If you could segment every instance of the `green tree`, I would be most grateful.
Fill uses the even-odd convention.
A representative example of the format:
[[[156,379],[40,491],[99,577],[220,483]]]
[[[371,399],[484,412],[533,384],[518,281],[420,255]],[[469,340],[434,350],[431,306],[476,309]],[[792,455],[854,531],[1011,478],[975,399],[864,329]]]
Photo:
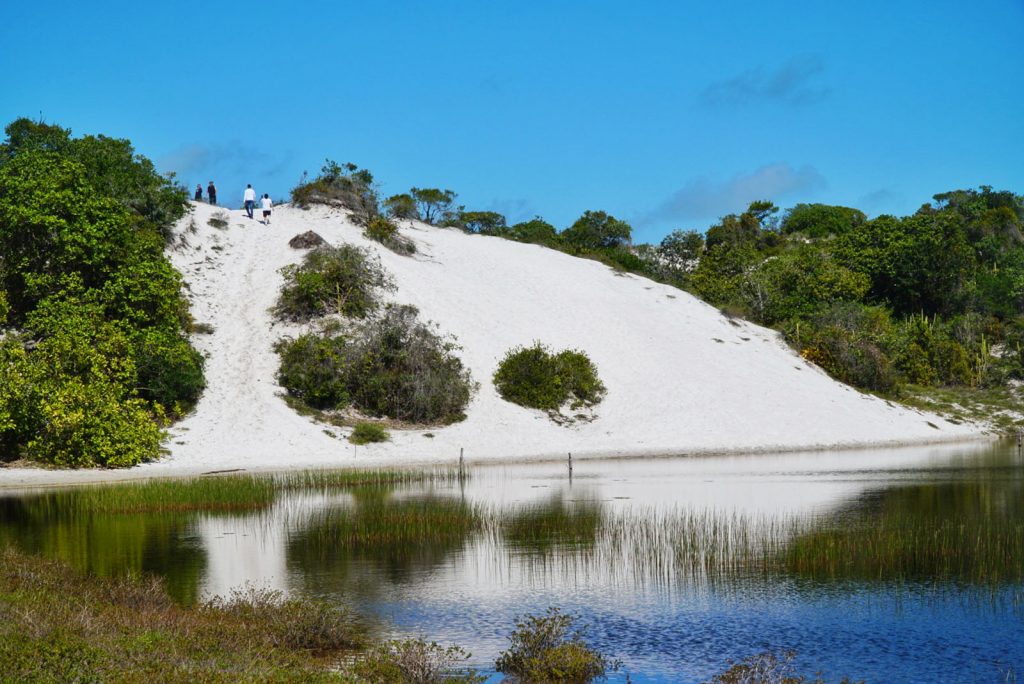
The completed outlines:
[[[583,215],[571,226],[561,233],[562,240],[567,244],[579,250],[595,250],[627,245],[631,239],[631,226],[627,223],[612,216],[602,211],[585,211]]]
[[[420,217],[416,201],[409,193],[401,193],[387,198],[384,202],[384,206],[385,210],[390,217],[398,219],[419,219]]]
[[[947,314],[962,310],[972,294],[974,286],[973,276],[976,266],[975,255],[968,241],[961,221],[951,214],[941,212],[934,214],[920,214],[902,219],[886,216],[879,217],[839,237],[836,243],[836,255],[840,262],[868,276],[872,283],[869,295],[875,301],[890,303],[897,312],[907,314],[918,312]]]
[[[863,224],[867,220],[865,214],[859,210],[847,207],[821,204],[798,204],[788,210],[781,223],[781,229],[784,234],[799,233],[809,238],[823,238],[832,235],[841,235]]]
[[[504,236],[508,231],[506,219],[502,214],[490,211],[474,211],[466,212],[461,212],[460,222],[465,229],[475,233],[487,235]]]
[[[508,232],[508,236],[515,241],[548,245],[552,245],[556,243],[558,239],[558,234],[556,228],[551,224],[543,220],[538,216],[528,221],[522,222],[513,225]]]
[[[170,177],[159,175],[150,160],[136,153],[129,140],[111,138],[103,135],[71,138],[71,130],[22,118],[6,126],[7,140],[0,148],[0,164],[9,161],[20,155],[38,152],[50,152],[80,163],[85,169],[88,182],[98,194],[114,199],[133,212],[156,226],[166,238],[169,234],[169,228],[187,212],[187,191]]]
[[[414,188],[409,191],[416,203],[419,214],[426,223],[434,225],[451,214],[455,208],[454,202],[457,195],[454,191],[435,188]]]
[[[676,230],[662,239],[657,249],[657,255],[669,268],[681,271],[689,271],[695,268],[696,264],[704,249],[704,238],[700,233],[693,231]]]
[[[871,284],[867,276],[853,271],[836,262],[832,256],[819,245],[806,244],[764,261],[752,270],[750,277],[743,280],[740,288],[741,294],[753,316],[760,324],[771,325],[787,319],[806,317],[821,307],[844,301],[856,302],[861,300]]]

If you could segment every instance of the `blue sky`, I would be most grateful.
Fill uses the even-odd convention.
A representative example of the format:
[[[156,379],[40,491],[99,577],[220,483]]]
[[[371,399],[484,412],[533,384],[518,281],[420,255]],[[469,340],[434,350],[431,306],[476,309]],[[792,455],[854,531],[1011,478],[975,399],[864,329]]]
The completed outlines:
[[[216,180],[222,201],[232,201],[250,181],[258,191],[283,198],[305,170],[315,173],[327,157],[368,167],[390,195],[417,186],[452,188],[468,209],[499,210],[514,222],[540,215],[562,228],[587,209],[601,209],[633,223],[635,241],[656,241],[674,228],[699,229],[761,197],[786,207],[802,201],[844,204],[875,213],[910,213],[937,192],[983,184],[1024,193],[1024,0],[740,3],[560,1],[477,2],[434,0],[426,2],[17,3],[7,8],[0,34],[0,120],[37,116],[84,133],[128,137],[164,171],[175,170],[186,184]]]

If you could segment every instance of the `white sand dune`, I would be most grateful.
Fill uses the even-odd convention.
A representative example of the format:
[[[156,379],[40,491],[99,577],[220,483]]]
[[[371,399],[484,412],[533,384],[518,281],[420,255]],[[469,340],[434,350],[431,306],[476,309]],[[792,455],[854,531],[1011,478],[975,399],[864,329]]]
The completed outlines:
[[[601,264],[540,247],[413,223],[403,225],[401,232],[416,243],[418,254],[404,258],[367,239],[342,210],[319,207],[306,211],[286,206],[275,209],[270,227],[233,210],[226,230],[207,225],[216,209],[200,203],[176,228],[181,242],[170,255],[187,282],[195,320],[214,326],[213,334],[195,336],[195,344],[207,357],[208,387],[193,413],[170,430],[168,457],[127,471],[68,473],[26,470],[0,471],[0,485],[180,474],[232,469],[263,469],[455,462],[463,449],[468,462],[502,459],[602,457],[794,450],[973,439],[984,436],[979,425],[959,425],[869,396],[836,382],[791,351],[772,330],[724,317],[718,310],[681,291],[637,276],[618,274]],[[397,284],[392,300],[417,306],[423,318],[435,321],[462,346],[460,355],[480,385],[461,423],[429,430],[393,431],[391,442],[355,448],[345,440],[346,430],[317,424],[286,407],[275,379],[277,360],[271,345],[296,329],[274,323],[269,313],[282,281],[279,268],[299,261],[304,253],[288,247],[289,238],[312,229],[331,243],[349,242],[374,249]],[[538,340],[556,348],[581,348],[593,359],[608,390],[593,422],[563,428],[543,414],[502,401],[490,381],[497,364],[509,348]]]

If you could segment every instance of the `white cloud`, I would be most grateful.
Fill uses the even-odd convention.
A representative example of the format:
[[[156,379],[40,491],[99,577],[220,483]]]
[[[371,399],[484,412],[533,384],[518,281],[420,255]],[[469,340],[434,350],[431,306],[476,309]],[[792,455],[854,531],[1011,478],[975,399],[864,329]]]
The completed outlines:
[[[703,104],[714,107],[742,106],[759,101],[774,101],[796,106],[811,104],[819,101],[828,95],[829,89],[815,82],[824,71],[824,66],[820,57],[810,55],[793,58],[775,70],[767,71],[763,66],[750,69],[732,78],[709,84],[701,93],[700,99]]]
[[[641,218],[640,223],[648,224],[662,221],[694,219],[708,219],[744,210],[750,202],[757,200],[777,200],[796,193],[811,194],[827,185],[825,178],[813,167],[807,165],[797,168],[781,163],[762,167],[751,173],[738,175],[725,182],[717,182],[704,178],[697,178],[690,181],[656,208]]]

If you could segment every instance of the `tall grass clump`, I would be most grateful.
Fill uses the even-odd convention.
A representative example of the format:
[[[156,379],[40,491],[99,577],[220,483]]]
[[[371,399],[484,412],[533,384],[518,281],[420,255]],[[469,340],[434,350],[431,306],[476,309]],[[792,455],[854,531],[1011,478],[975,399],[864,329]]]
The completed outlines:
[[[275,498],[275,484],[270,478],[250,475],[230,475],[219,477],[207,477],[180,479],[162,479],[110,485],[93,485],[49,495],[55,507],[80,513],[121,513],[130,514],[156,512],[217,511],[262,508],[270,504]]]
[[[387,487],[414,484],[446,485],[455,483],[467,477],[466,473],[460,473],[457,468],[440,466],[429,469],[412,469],[406,470],[384,469],[336,470],[310,470],[274,476],[275,488],[288,490],[314,489],[318,490]]]
[[[277,349],[281,362],[278,379],[288,392],[317,408],[342,409],[351,406],[371,416],[383,416],[412,423],[450,423],[461,419],[475,386],[468,371],[454,353],[458,348],[452,340],[439,334],[434,326],[419,321],[417,308],[409,306],[388,306],[381,314],[353,327],[349,332],[328,331],[313,333],[279,343]]]
[[[573,350],[564,350],[553,354],[543,343],[537,342],[529,347],[518,347],[509,351],[501,361],[493,377],[494,383],[500,395],[506,400],[523,406],[550,411],[557,411],[567,404],[573,409],[591,406],[601,401],[607,389],[598,377],[596,367],[584,352]]]
[[[312,522],[290,541],[301,553],[323,558],[359,551],[377,557],[395,558],[408,555],[414,548],[426,553],[440,553],[444,550],[462,545],[471,533],[483,528],[484,514],[480,508],[455,498],[428,496],[410,499],[395,499],[388,496],[388,492],[379,488],[364,488],[354,492],[356,503],[351,507],[341,507],[319,513]]]
[[[393,289],[394,285],[376,257],[368,250],[347,244],[336,247],[320,247],[308,253],[300,265],[291,265],[282,269],[285,281],[274,311],[277,316],[285,320],[304,321],[330,314],[338,314],[353,318],[364,318],[379,307],[379,291]]]

